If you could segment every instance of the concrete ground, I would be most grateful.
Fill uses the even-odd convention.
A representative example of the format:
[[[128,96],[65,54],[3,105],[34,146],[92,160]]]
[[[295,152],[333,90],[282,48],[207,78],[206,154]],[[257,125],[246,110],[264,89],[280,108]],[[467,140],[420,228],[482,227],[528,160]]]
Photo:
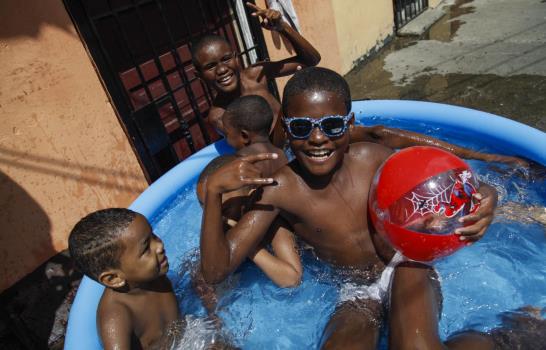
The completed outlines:
[[[445,15],[420,37],[397,37],[372,59],[356,68],[346,76],[351,88],[354,99],[370,98],[375,99],[414,99],[454,104],[482,110],[507,117],[546,131],[546,0],[448,0],[441,5]]]

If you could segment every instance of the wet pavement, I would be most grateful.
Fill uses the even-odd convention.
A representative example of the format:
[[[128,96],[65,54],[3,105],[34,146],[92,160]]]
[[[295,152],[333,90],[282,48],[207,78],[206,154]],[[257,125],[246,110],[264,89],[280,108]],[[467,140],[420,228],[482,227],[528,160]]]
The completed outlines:
[[[352,70],[345,76],[351,88],[353,99],[407,99],[440,102],[473,108],[504,116],[546,131],[546,0],[455,0],[442,3],[445,15],[421,37],[397,37],[380,51],[376,56]]]

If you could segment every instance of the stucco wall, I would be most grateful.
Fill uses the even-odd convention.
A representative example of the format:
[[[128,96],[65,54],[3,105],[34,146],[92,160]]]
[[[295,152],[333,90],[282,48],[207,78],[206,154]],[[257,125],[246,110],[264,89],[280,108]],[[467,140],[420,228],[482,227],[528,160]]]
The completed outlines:
[[[302,35],[310,42],[311,42],[320,53],[322,58],[320,64],[320,66],[329,68],[339,72],[341,68],[340,54],[337,35],[335,28],[335,19],[333,15],[332,0],[324,0],[302,1],[297,0],[292,2],[298,18]],[[295,55],[290,45],[283,41],[278,33],[264,30],[264,35],[271,60],[280,60]],[[281,93],[289,77],[286,77],[277,79],[278,88]],[[257,0],[256,3],[266,9],[265,0]]]
[[[393,33],[393,1],[363,0],[332,0],[333,14],[335,18],[335,25],[340,54],[340,68],[339,73],[346,74],[353,68],[360,58],[375,47],[381,47],[384,40]]]
[[[320,65],[334,70],[342,74],[348,73],[360,59],[373,48],[380,45],[393,31],[393,11],[392,2],[388,1],[364,0],[319,0],[307,1],[293,0],[293,4],[299,20],[302,35],[314,45],[320,53],[322,57]],[[277,60],[285,58],[293,54],[290,46],[280,40],[278,33],[263,31],[271,60]],[[289,77],[276,80],[281,92]],[[257,5],[265,7],[265,0],[256,0]]]
[[[68,233],[79,218],[96,209],[114,206],[127,206],[147,185],[145,178],[86,52],[61,1],[57,0],[24,1],[18,0],[2,0],[0,7],[0,74],[3,78],[0,88],[0,213],[0,292],[11,285],[57,252],[66,248]]]

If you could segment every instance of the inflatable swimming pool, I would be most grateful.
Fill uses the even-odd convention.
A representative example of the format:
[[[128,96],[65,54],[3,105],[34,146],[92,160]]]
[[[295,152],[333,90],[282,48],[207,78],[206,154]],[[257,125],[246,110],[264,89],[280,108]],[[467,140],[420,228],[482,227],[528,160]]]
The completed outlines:
[[[471,135],[472,140],[479,140],[479,144],[493,149],[497,152],[512,155],[520,155],[546,166],[546,134],[540,131],[508,119],[483,112],[455,106],[433,103],[412,101],[378,100],[376,101],[354,101],[353,107],[357,120],[368,125],[386,118],[391,118],[409,124],[418,123],[430,126],[438,130],[446,129],[454,130],[463,135]],[[199,173],[210,160],[219,154],[230,152],[230,148],[223,140],[205,148],[178,165],[154,183],[144,192],[137,199],[130,207],[151,219],[157,215],[178,196],[180,191],[194,183]],[[103,290],[101,285],[84,276],[79,288],[70,312],[65,342],[65,349],[101,349],[96,327],[96,309]],[[169,248],[166,242],[167,252]]]

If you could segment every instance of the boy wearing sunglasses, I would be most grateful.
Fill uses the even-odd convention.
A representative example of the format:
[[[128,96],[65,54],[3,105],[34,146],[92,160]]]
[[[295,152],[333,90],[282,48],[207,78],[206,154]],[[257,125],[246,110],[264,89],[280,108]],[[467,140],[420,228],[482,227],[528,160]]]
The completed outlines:
[[[437,332],[438,312],[438,298],[431,268],[417,263],[401,262],[401,258],[381,236],[368,224],[367,209],[368,193],[373,176],[380,165],[393,151],[381,145],[370,143],[349,144],[349,129],[353,127],[354,116],[350,114],[351,100],[348,85],[342,77],[329,69],[312,67],[300,71],[291,78],[284,91],[283,102],[284,121],[292,149],[297,159],[281,169],[272,177],[264,178],[253,162],[264,159],[273,159],[277,154],[260,154],[251,159],[239,159],[219,169],[208,179],[201,237],[201,263],[205,279],[210,282],[219,282],[233,271],[261,241],[276,216],[280,215],[290,223],[296,234],[312,247],[319,258],[345,272],[351,271],[351,280],[340,294],[341,300],[324,331],[321,343],[324,348],[352,349],[376,347],[384,312],[388,312],[390,329],[390,348],[443,348]],[[256,203],[226,235],[219,223],[221,194],[248,185],[264,185],[256,191]],[[496,192],[489,185],[481,184],[481,207],[477,212],[462,219],[468,226],[457,229],[460,239],[470,243],[480,239],[491,222],[497,198]],[[492,345],[487,337],[485,343]]]

